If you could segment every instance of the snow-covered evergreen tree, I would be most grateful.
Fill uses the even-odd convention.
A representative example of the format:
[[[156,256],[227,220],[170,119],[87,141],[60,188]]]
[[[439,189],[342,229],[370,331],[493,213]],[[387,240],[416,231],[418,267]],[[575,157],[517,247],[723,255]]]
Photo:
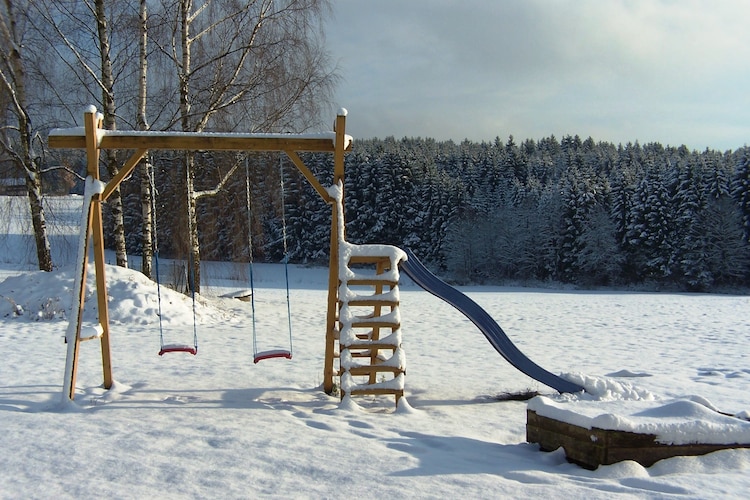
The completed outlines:
[[[674,167],[678,169],[676,190],[673,201],[674,222],[673,256],[672,260],[676,265],[675,271],[678,279],[688,284],[691,288],[702,289],[708,285],[713,280],[706,258],[706,249],[707,237],[705,223],[705,194],[702,181],[702,171],[696,163],[678,164]]]
[[[732,185],[732,192],[733,196],[739,205],[739,209],[741,213],[744,232],[745,241],[750,243],[750,148],[746,147],[738,155],[737,165]]]

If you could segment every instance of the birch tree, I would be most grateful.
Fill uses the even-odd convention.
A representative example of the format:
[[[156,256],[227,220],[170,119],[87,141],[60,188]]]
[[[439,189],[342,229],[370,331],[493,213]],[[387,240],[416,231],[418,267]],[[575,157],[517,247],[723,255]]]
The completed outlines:
[[[317,28],[319,19],[328,3],[322,0],[260,0],[245,2],[226,0],[207,1],[171,0],[162,4],[163,27],[169,27],[159,44],[164,60],[175,69],[177,103],[165,103],[165,116],[171,108],[175,115],[163,126],[168,129],[176,127],[183,131],[200,132],[208,129],[230,131],[240,127],[246,131],[300,131],[316,120],[320,109],[326,108],[335,77],[322,44],[322,38]],[[200,290],[200,250],[196,203],[201,194],[196,188],[197,167],[194,154],[185,153],[182,178],[185,184],[189,259],[194,270],[193,291]]]
[[[108,130],[116,130],[115,81],[111,55],[110,30],[105,7],[105,0],[95,0],[94,8],[99,46],[100,66],[100,85],[102,94],[103,122],[103,127]],[[112,194],[107,204],[111,211],[114,224],[114,243],[117,266],[128,267],[123,216],[123,204],[119,186]],[[104,151],[106,169],[111,179],[119,173],[119,164],[116,151],[108,149]]]
[[[36,132],[33,128],[27,92],[27,52],[32,53],[27,44],[31,41],[24,39],[27,34],[26,14],[28,6],[25,2],[14,2],[10,0],[4,0],[0,12],[0,83],[7,99],[9,120],[4,123],[0,137],[0,146],[22,173],[25,179],[33,225],[39,270],[51,271],[53,266],[42,200],[41,170],[39,164],[39,157],[35,149]]]
[[[147,51],[148,43],[148,8],[146,0],[139,0],[138,29],[138,95],[136,117],[136,129],[143,131],[149,130],[149,126],[147,117],[148,71]],[[142,225],[141,243],[142,249],[142,272],[146,277],[152,278],[153,237],[152,232],[153,221],[152,204],[152,191],[153,167],[150,162],[150,154],[141,161],[140,167],[142,171],[140,190],[141,190],[141,211],[143,220]]]
[[[40,18],[37,28],[58,56],[57,60],[68,68],[71,82],[58,82],[65,90],[59,90],[59,106],[68,108],[70,115],[76,114],[71,108],[80,109],[82,104],[98,103],[102,111],[104,129],[113,130],[117,128],[118,108],[115,89],[118,79],[123,80],[123,66],[129,64],[129,40],[133,38],[129,22],[132,15],[129,2],[117,2],[102,0],[75,2],[60,0],[50,0],[42,2],[31,2],[34,15]],[[108,200],[106,205],[112,218],[114,246],[117,266],[127,267],[122,200],[119,187]],[[116,150],[104,150],[103,160],[110,178],[118,174],[119,166]],[[112,25],[121,24],[120,28],[127,34],[120,37],[125,43],[118,44],[117,55],[112,52]],[[120,57],[119,68],[114,61],[116,55]],[[111,22],[110,17],[121,22]]]

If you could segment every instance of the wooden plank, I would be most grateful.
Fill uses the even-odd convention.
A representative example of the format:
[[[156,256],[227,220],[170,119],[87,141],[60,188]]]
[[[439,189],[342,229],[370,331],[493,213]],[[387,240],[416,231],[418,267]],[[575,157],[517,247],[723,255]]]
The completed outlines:
[[[349,394],[354,395],[396,395],[403,396],[403,390],[399,389],[373,388],[368,389],[355,389],[349,392]]]
[[[327,191],[301,159],[295,151],[286,150],[285,152],[297,168],[305,177],[326,203],[333,204],[334,200]]]
[[[344,159],[344,152],[348,150],[352,146],[349,144],[347,148],[345,132],[346,120],[346,111],[342,108],[341,112],[337,114],[334,127],[335,136],[334,161],[334,171],[333,184],[336,185],[341,181],[343,187],[345,166]]]
[[[93,251],[94,255],[97,304],[98,319],[103,328],[103,333],[100,339],[103,376],[103,385],[104,389],[110,389],[113,384],[112,362],[110,344],[110,328],[107,287],[105,272],[105,253],[101,202],[96,195],[92,201],[93,220],[92,227]]]
[[[390,256],[382,256],[360,255],[352,255],[349,259],[348,264],[380,264],[385,263],[389,265],[382,270],[384,271],[390,268]]]
[[[395,323],[390,321],[373,319],[364,319],[360,320],[356,320],[352,321],[351,326],[355,328],[390,328],[394,330],[400,328],[400,323]]]
[[[350,286],[379,286],[377,285],[394,287],[398,285],[398,281],[374,275],[371,277],[365,277],[347,280],[347,284]]]
[[[341,350],[347,349],[354,350],[370,350],[374,351],[381,350],[388,350],[393,351],[400,346],[388,343],[376,342],[371,341],[366,343],[358,343],[347,345],[341,345]]]
[[[365,349],[361,350],[354,346],[349,347],[351,358],[365,358],[372,359],[373,356],[377,356],[378,350],[369,351],[369,349]],[[395,350],[395,345],[391,348],[379,348],[385,350],[391,350],[391,351]]]
[[[72,401],[75,397],[75,390],[77,377],[78,361],[80,350],[80,338],[86,295],[86,283],[93,218],[92,205],[89,204],[86,220],[86,225],[81,229],[84,240],[83,249],[82,261],[80,265],[80,269],[81,273],[78,277],[78,289],[77,291],[79,308],[76,312],[76,323],[75,338],[71,343],[68,349],[68,354],[69,360],[66,360],[66,380],[70,382],[69,386],[64,388],[67,392],[67,397]],[[68,365],[70,370],[68,376]]]
[[[382,389],[358,389],[348,392],[352,396],[366,395],[385,396],[389,396],[393,395],[395,398],[395,404],[397,408],[398,406],[399,400],[404,396],[404,390]],[[348,394],[344,391],[342,391],[341,394],[342,399]]]
[[[323,387],[325,393],[330,394],[333,392],[334,363],[337,340],[340,334],[339,328],[337,327],[339,302],[338,292],[339,284],[338,274],[339,270],[338,251],[339,238],[344,239],[344,235],[339,235],[338,212],[337,203],[332,204],[330,251],[329,252],[329,278],[327,304],[326,321],[324,365],[324,374]]]
[[[359,307],[374,306],[385,307],[389,307],[393,308],[399,306],[399,301],[378,299],[376,295],[373,297],[361,298],[348,300],[347,303],[350,306]]]
[[[125,178],[129,176],[147,152],[147,149],[139,149],[131,156],[120,170],[116,176],[109,181],[100,197],[101,201],[106,201],[117,188]]]
[[[308,137],[291,135],[267,136],[253,136],[249,134],[236,134],[173,132],[104,131],[98,144],[100,149],[136,149],[159,150],[179,150],[200,151],[204,150],[227,151],[258,151],[336,152],[333,137]],[[72,134],[70,135],[49,135],[48,142],[50,148],[61,148],[82,149],[86,147],[86,139],[84,135]],[[351,144],[345,151],[351,150]]]
[[[349,372],[353,376],[368,376],[374,373],[376,374],[381,373],[391,373],[395,375],[402,373],[405,373],[403,369],[397,367],[393,367],[378,365],[368,365],[364,366],[351,367],[347,370],[342,368],[341,372]]]

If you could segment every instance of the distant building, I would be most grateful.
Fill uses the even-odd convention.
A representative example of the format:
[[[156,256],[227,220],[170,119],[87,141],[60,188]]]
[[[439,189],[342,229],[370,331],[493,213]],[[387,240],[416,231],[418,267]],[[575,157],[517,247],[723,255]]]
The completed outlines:
[[[22,196],[27,194],[26,184],[25,179],[21,178],[0,178],[0,195]]]

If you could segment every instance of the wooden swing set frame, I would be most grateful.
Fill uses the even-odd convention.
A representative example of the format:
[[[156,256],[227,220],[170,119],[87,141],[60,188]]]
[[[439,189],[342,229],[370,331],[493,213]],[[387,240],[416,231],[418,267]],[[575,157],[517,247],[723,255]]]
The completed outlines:
[[[71,129],[57,129],[50,132],[49,141],[50,148],[73,149],[85,149],[87,158],[87,176],[97,183],[101,182],[99,172],[99,157],[102,150],[110,149],[134,151],[119,170],[118,174],[103,185],[101,192],[94,193],[88,206],[87,221],[81,229],[84,240],[80,285],[77,291],[78,307],[75,329],[69,328],[67,337],[68,347],[65,372],[64,397],[74,400],[80,343],[85,340],[100,338],[104,389],[110,389],[113,384],[109,318],[105,272],[104,245],[102,218],[102,205],[132,172],[149,150],[284,152],[315,190],[332,209],[329,267],[328,305],[326,320],[326,336],[324,370],[324,391],[330,394],[333,390],[334,365],[338,312],[339,263],[338,258],[339,236],[339,218],[335,200],[299,156],[299,152],[327,152],[333,154],[333,185],[344,184],[344,154],[351,149],[352,137],[345,135],[346,109],[341,109],[337,114],[333,132],[318,134],[254,134],[182,132],[128,131],[113,131],[102,129],[102,116],[91,107],[84,112],[84,126]],[[98,315],[97,335],[81,336],[89,251],[92,240]]]

